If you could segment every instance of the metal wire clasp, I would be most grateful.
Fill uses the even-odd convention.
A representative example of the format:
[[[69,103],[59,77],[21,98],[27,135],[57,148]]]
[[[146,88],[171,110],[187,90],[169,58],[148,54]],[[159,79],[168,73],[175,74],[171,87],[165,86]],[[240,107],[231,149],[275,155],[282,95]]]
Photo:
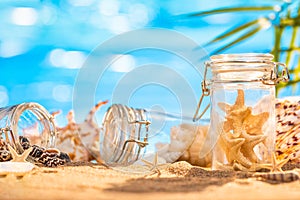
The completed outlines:
[[[146,138],[145,136],[144,141],[139,140],[131,139],[125,141],[123,149],[125,149],[126,144],[129,142],[134,142],[138,144],[140,146],[138,147],[144,148],[147,144],[148,146],[148,137],[149,127],[151,123],[150,121],[146,120],[141,120],[137,121],[129,122],[131,124],[137,124],[135,123],[139,124],[138,137],[139,138],[140,138],[141,128],[142,125],[145,125],[146,131]]]
[[[151,123],[150,121],[146,120],[138,120],[134,121],[128,121],[129,124],[139,124],[138,134],[138,138],[136,139],[127,139],[124,143],[123,145],[121,154],[118,157],[117,161],[118,161],[123,157],[130,156],[128,155],[132,152],[130,151],[126,151],[126,147],[128,144],[129,143],[135,143],[140,147],[137,154],[136,159],[137,160],[140,154],[142,148],[146,147],[149,143],[148,142],[148,135],[149,127]],[[143,141],[140,140],[141,128],[142,125],[145,125],[146,131],[146,136]]]
[[[200,98],[197,106],[196,111],[193,117],[193,121],[195,122],[202,118],[202,117],[208,109],[210,106],[210,104],[208,104],[205,108],[200,114],[201,115],[198,115],[199,113],[200,108],[203,100],[205,96],[209,96],[210,94],[210,90],[209,85],[211,85],[207,82],[206,78],[207,72],[207,64],[206,62],[204,74],[204,78],[202,82],[201,81],[202,94]]]
[[[291,79],[290,78],[289,72],[287,67],[284,63],[276,62],[275,61],[275,66],[273,70],[271,72],[270,77],[265,76],[263,77],[262,78],[262,83],[268,85],[276,85],[280,82],[287,82]],[[279,77],[279,69],[278,69],[281,65],[283,68],[281,72],[281,74]]]

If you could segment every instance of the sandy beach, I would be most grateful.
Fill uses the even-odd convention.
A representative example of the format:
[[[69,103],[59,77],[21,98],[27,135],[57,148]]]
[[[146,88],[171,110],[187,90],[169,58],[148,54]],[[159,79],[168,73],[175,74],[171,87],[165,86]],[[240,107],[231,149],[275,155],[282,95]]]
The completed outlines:
[[[55,168],[39,168],[35,169],[23,177],[17,177],[12,174],[0,177],[0,199],[103,199],[173,199],[299,199],[300,195],[300,186],[299,181],[281,184],[272,184],[257,180],[256,178],[250,177],[251,174],[243,172],[225,171],[212,171],[191,165],[184,161],[179,162],[160,168],[160,177],[157,173],[148,175],[142,174],[135,174],[114,169],[109,169],[103,166],[88,164],[80,164]]]

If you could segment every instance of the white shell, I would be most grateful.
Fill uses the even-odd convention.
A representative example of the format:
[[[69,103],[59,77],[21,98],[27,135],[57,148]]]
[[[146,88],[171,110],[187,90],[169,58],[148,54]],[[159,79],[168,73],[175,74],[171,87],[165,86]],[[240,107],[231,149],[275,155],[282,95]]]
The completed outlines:
[[[0,174],[17,173],[26,173],[32,170],[35,166],[34,164],[27,162],[0,162]]]
[[[154,158],[155,160],[155,155],[149,155],[143,158],[143,159],[149,162],[153,162]],[[165,164],[166,164],[166,160],[163,158],[159,156],[158,157],[157,163],[158,165]],[[146,165],[145,162],[144,162],[140,160],[137,161],[133,164],[136,165]]]
[[[176,161],[177,161],[177,159],[181,156],[182,152],[169,152],[165,154],[164,157],[162,156],[166,161],[168,163],[172,163]]]

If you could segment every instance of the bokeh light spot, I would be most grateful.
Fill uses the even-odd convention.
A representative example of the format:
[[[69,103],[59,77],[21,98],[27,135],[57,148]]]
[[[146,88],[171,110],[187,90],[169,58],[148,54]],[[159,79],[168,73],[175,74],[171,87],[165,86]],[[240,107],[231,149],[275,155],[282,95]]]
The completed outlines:
[[[120,5],[118,1],[116,0],[102,0],[99,4],[99,10],[100,14],[108,16],[113,16],[118,14],[119,13]]]
[[[77,69],[81,67],[84,62],[86,58],[86,56],[83,52],[77,51],[66,51],[62,49],[55,49],[51,51],[49,55],[49,61],[52,66],[57,67],[73,69]]]
[[[72,86],[70,85],[66,85],[60,84],[62,85],[58,85],[53,88],[52,95],[54,99],[55,100],[59,102],[70,102],[72,99]]]
[[[17,7],[19,8],[14,8],[11,15],[11,19],[12,23],[17,24],[15,25],[30,26],[36,24],[38,18],[38,14],[36,10],[34,8],[26,7]]]

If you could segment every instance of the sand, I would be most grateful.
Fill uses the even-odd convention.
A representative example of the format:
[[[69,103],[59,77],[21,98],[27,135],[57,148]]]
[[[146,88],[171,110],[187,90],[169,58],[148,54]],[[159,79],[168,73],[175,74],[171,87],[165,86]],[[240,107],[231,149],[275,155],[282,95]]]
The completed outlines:
[[[183,161],[166,166],[162,166],[160,170],[161,174],[158,178],[158,174],[147,175],[139,173],[135,174],[115,169],[109,169],[103,166],[83,163],[78,163],[71,166],[67,166],[55,168],[38,168],[27,174],[23,177],[17,177],[12,174],[0,177],[0,199],[90,199],[140,199],[144,200],[151,199],[233,199],[300,199],[300,181],[281,184],[271,184],[257,180],[251,177],[249,173],[229,171],[212,171],[191,165]],[[288,166],[285,168],[293,168],[293,166]]]

